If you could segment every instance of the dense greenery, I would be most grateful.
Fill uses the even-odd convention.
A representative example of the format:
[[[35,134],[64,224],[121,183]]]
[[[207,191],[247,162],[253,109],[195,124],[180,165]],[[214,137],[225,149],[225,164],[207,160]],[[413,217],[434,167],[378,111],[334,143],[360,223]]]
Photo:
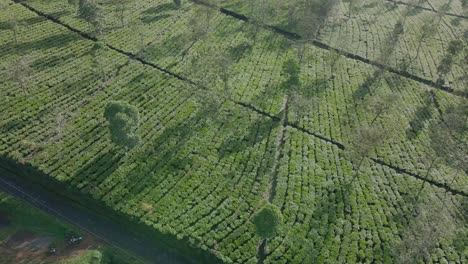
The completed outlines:
[[[192,1],[91,1],[101,8],[95,19],[80,15],[79,2],[26,0],[23,5],[9,1],[0,14],[0,69],[7,77],[0,80],[0,155],[31,165],[138,222],[215,256],[226,263],[321,263],[466,262],[468,255],[456,237],[466,233],[468,178],[466,174],[466,127],[460,125],[466,112],[466,100],[463,96],[466,80],[466,40],[462,38],[468,24],[466,19],[411,6],[378,0],[316,1],[206,1],[252,18],[247,22]],[[259,234],[268,240],[268,254],[260,254],[258,217],[273,211],[271,220],[282,214],[281,226]],[[458,13],[461,1],[430,0],[433,6],[447,13]],[[25,56],[26,74],[17,79],[10,66]],[[299,39],[278,31],[263,28],[265,23],[304,37]],[[53,17],[66,27],[28,10],[26,6]],[[270,201],[273,210],[262,209],[265,201]],[[420,242],[429,237],[432,243],[415,243],[414,239]],[[380,63],[386,67],[374,67],[371,62]],[[413,251],[408,249],[411,244],[419,246]],[[338,48],[329,51],[325,45]],[[440,143],[447,139],[446,149]],[[318,22],[311,28],[310,21]]]
[[[266,239],[274,237],[276,234],[282,221],[281,211],[273,204],[268,204],[264,206],[254,215],[253,220],[256,228],[256,232],[261,238]]]

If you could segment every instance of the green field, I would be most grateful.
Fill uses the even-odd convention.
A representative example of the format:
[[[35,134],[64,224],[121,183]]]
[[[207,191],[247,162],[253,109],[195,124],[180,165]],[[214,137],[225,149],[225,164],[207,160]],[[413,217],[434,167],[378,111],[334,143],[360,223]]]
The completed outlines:
[[[294,33],[305,37],[304,29],[288,19],[293,11],[299,17],[301,1],[258,1],[271,8],[263,17],[259,4],[252,9],[249,1],[211,1],[215,6],[207,7],[198,1],[184,1],[179,8],[170,0],[126,1],[123,26],[114,0],[99,0],[104,19],[101,34],[76,14],[74,7],[64,0],[30,0],[14,2],[5,0],[0,15],[0,158],[34,167],[54,179],[126,216],[130,220],[172,237],[176,241],[213,255],[226,263],[467,263],[468,257],[466,238],[468,234],[468,178],[466,172],[466,149],[462,152],[463,160],[455,166],[434,149],[431,128],[456,106],[466,110],[468,18],[463,17],[462,0],[403,1],[417,3],[417,7],[380,0],[360,0],[355,11],[349,11],[350,1],[339,1],[313,41],[299,41]],[[126,101],[139,111],[138,144],[127,152],[112,143],[104,111],[110,101]],[[281,210],[282,222],[276,235],[266,243],[258,236],[252,219],[266,200]],[[359,127],[372,127],[382,131],[382,139],[357,165],[354,155]],[[452,40],[462,39],[463,50],[453,58],[453,65],[443,79],[438,71]],[[26,90],[8,76],[20,57],[30,62],[30,74],[27,79]],[[417,55],[421,28],[433,19],[440,19],[436,30],[424,39]],[[376,115],[375,109],[387,95],[398,95],[384,111]],[[391,36],[402,17],[404,30],[396,40]],[[382,50],[390,40],[395,42],[391,56],[385,57]],[[464,130],[460,146],[466,146],[468,132]],[[416,58],[404,69],[409,58]]]

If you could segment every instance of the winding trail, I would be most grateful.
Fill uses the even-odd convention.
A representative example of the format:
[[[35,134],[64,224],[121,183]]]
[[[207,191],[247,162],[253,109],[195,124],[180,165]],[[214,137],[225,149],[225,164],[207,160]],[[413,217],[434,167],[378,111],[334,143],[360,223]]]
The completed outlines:
[[[0,166],[0,190],[27,202],[33,206],[56,217],[74,225],[109,244],[127,254],[130,252],[134,253],[134,257],[145,263],[190,264],[194,262],[176,253],[169,249],[164,248],[145,238],[134,233],[130,230],[112,220],[87,209],[77,204],[70,199],[53,192],[39,185],[25,180],[14,172]]]

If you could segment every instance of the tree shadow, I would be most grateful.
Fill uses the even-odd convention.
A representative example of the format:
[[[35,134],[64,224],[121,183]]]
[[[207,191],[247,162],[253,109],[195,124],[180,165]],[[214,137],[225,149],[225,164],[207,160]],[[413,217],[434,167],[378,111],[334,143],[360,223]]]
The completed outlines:
[[[408,12],[408,16],[416,16],[422,13],[423,11],[423,9],[421,8],[415,8],[417,7],[413,8]]]
[[[35,60],[34,61],[31,65],[31,66],[34,70],[41,71],[46,69],[49,68],[59,67],[69,62],[68,60],[76,57],[71,53],[70,53],[65,56],[61,54],[56,54],[58,55],[53,54],[49,56],[46,57],[46,59],[42,58],[39,58]]]
[[[410,139],[415,139],[421,132],[424,128],[426,123],[432,118],[433,112],[433,102],[429,93],[428,91],[428,93],[424,99],[423,105],[419,106],[416,110],[412,118],[409,123],[410,127],[406,130],[406,138],[412,140]]]
[[[171,171],[170,175],[163,174],[167,177],[173,177],[178,175],[180,171],[184,171],[187,166],[192,166],[194,162],[188,155],[182,156],[174,154],[182,149],[185,144],[196,135],[206,124],[204,117],[206,114],[203,110],[199,110],[186,119],[167,128],[152,142],[146,142],[144,150],[137,152],[132,159],[132,164],[139,164],[125,176],[129,184],[127,188],[130,192],[126,194],[125,199],[130,199],[139,193],[145,185],[145,181],[141,178],[149,175],[153,175],[153,180],[158,181],[158,171]],[[137,192],[133,191],[136,189],[140,190]]]
[[[33,50],[46,50],[54,48],[62,48],[68,44],[68,43],[76,41],[80,39],[80,36],[72,32],[68,32],[66,33],[62,33],[46,37],[46,38],[31,42],[21,43],[14,45],[10,43],[6,43],[0,46],[0,50],[8,51],[5,53],[0,53],[0,57],[3,57],[4,55],[19,54],[26,54]]]
[[[124,152],[114,147],[108,151],[101,154],[97,156],[87,164],[77,170],[72,179],[72,184],[77,186],[78,188],[87,193],[92,192],[99,183],[110,175],[119,168],[121,161],[124,156]]]
[[[167,14],[161,14],[163,15],[149,16],[145,16],[141,18],[141,21],[146,24],[157,22],[164,19],[171,17],[171,15]]]
[[[249,43],[243,42],[245,43],[239,43],[238,45],[231,47],[230,47],[228,52],[235,62],[239,62],[239,61],[242,57],[247,56],[251,54],[253,48],[251,44]]]
[[[164,11],[172,10],[176,10],[177,8],[177,7],[174,3],[170,2],[172,3],[166,3],[151,7],[141,12],[141,14],[146,15],[150,15],[160,13]]]
[[[367,95],[371,93],[371,89],[374,84],[378,81],[382,81],[382,76],[383,72],[381,69],[377,69],[370,75],[368,75],[364,82],[361,84],[357,90],[353,92],[353,96],[354,100],[360,100],[364,99]]]
[[[243,136],[232,136],[226,137],[221,145],[218,150],[219,155],[221,159],[228,156],[241,152],[247,149],[252,147],[256,142],[262,142],[264,138],[268,137],[269,132],[276,127],[281,124],[269,118],[262,118],[262,120],[255,122],[251,122],[248,128],[244,130]]]

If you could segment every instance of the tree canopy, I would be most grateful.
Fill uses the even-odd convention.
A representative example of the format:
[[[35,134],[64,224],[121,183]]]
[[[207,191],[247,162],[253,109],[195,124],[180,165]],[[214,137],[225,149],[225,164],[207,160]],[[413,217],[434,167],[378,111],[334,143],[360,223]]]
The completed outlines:
[[[278,207],[272,204],[268,203],[254,215],[253,221],[256,227],[256,232],[261,238],[265,239],[272,238],[277,232],[282,222],[282,215]]]
[[[117,145],[127,150],[136,146],[140,139],[137,133],[139,122],[139,114],[137,108],[125,102],[117,101],[111,101],[105,108],[104,116],[109,123],[109,126],[111,137],[112,142]]]

